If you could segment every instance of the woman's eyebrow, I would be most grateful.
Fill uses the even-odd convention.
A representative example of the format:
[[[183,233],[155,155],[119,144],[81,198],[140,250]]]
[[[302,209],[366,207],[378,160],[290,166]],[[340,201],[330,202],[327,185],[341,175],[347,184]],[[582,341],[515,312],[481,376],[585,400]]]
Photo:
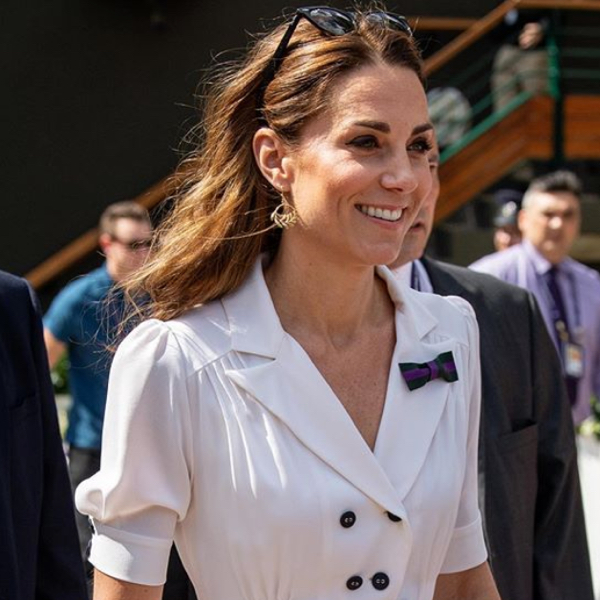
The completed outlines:
[[[386,122],[370,120],[362,120],[352,123],[356,126],[359,126],[372,129],[385,133],[390,133],[391,129],[390,125]]]
[[[432,130],[433,130],[433,126],[431,123],[427,122],[419,125],[414,128],[412,134],[415,135],[426,132]]]
[[[391,129],[390,125],[386,122],[379,121],[365,120],[361,120],[353,123],[355,126],[359,126],[376,130],[385,133],[389,133]],[[424,132],[429,131],[433,129],[433,125],[429,122],[418,125],[414,127],[412,131],[412,135],[417,135]]]

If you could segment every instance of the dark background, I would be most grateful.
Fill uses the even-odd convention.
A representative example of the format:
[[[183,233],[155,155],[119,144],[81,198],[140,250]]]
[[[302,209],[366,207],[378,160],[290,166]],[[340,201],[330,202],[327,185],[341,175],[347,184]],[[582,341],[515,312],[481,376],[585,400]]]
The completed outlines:
[[[68,243],[97,224],[98,215],[108,203],[136,196],[172,172],[178,161],[180,140],[197,120],[195,90],[204,70],[228,49],[244,49],[250,38],[247,32],[259,32],[291,5],[271,0],[259,2],[217,2],[213,0],[172,0],[159,3],[145,0],[4,0],[0,9],[2,32],[0,39],[2,142],[0,220],[0,268],[23,275]],[[494,7],[494,0],[456,0],[451,4],[437,0],[427,2],[409,0],[387,4],[389,8],[407,15],[480,17]],[[437,49],[442,41],[434,38],[425,44],[428,52]],[[81,264],[80,273],[90,265]]]

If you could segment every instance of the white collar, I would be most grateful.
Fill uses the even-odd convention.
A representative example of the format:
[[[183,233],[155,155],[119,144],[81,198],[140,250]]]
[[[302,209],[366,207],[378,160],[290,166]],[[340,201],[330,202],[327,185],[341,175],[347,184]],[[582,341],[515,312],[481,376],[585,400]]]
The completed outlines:
[[[221,300],[231,328],[232,347],[236,350],[275,358],[286,334],[281,324],[264,278],[263,269],[267,259],[263,254],[255,263],[248,277],[238,289]],[[396,305],[398,334],[405,338],[408,332],[421,339],[438,324],[438,319],[414,296],[415,292],[407,285],[397,279],[389,268],[377,265],[376,270],[378,275],[386,284],[391,299]]]

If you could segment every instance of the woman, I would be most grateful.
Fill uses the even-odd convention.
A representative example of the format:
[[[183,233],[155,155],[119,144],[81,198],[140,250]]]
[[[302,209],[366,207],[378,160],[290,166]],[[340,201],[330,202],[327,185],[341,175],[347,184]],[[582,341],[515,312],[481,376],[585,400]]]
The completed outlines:
[[[168,552],[173,538],[200,599],[304,600],[370,597],[418,600],[453,598],[485,600],[498,598],[487,566],[476,496],[476,455],[479,412],[477,330],[472,310],[463,301],[420,295],[398,286],[386,268],[375,267],[395,260],[405,233],[431,185],[427,156],[432,139],[418,53],[403,18],[383,12],[351,13],[323,7],[297,10],[293,20],[260,40],[241,65],[228,69],[211,93],[204,122],[204,144],[194,164],[195,177],[158,238],[150,263],[131,288],[150,295],[147,319],[119,346],[111,375],[101,471],[77,490],[78,509],[93,517],[96,531],[90,558],[97,568],[96,599],[159,599]]]

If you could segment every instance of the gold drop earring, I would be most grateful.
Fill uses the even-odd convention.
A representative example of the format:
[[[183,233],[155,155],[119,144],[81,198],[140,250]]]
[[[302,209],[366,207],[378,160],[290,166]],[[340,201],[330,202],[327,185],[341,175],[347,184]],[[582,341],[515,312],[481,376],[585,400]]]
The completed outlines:
[[[285,196],[285,192],[279,191],[281,198],[281,202],[270,215],[271,221],[278,227],[284,229],[291,227],[297,223],[298,217],[295,207],[289,203]]]

